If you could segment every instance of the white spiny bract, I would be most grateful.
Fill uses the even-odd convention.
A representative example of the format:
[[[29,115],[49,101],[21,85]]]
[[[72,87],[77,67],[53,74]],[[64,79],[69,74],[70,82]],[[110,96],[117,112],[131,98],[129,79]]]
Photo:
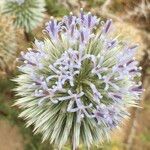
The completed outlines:
[[[20,27],[25,29],[26,32],[30,32],[39,25],[39,23],[43,20],[45,8],[44,9],[45,4],[44,0],[6,0],[4,9],[4,13],[15,16],[14,17],[14,23],[16,27]]]
[[[138,67],[138,63],[134,58],[137,46],[128,45],[110,36],[112,21],[109,20],[102,26],[100,32],[100,21],[97,17],[90,14],[92,13],[84,14],[82,10],[79,17],[75,16],[71,12],[69,16],[65,16],[61,22],[59,22],[53,18],[46,24],[46,29],[44,30],[49,36],[42,41],[35,40],[34,49],[29,49],[27,53],[22,52],[19,60],[23,63],[18,69],[23,73],[15,80],[18,84],[16,90],[18,94],[17,95],[23,97],[16,101],[15,105],[20,106],[24,111],[19,115],[27,120],[27,126],[34,125],[34,129],[35,133],[43,133],[43,141],[48,139],[61,149],[70,138],[74,150],[82,143],[89,148],[92,145],[108,138],[110,131],[119,126],[125,118],[129,116],[128,108],[132,106],[137,106],[142,90],[140,83],[136,80],[140,77],[140,67]]]
[[[20,5],[21,5],[26,1],[24,0],[10,0],[8,1],[16,3]]]

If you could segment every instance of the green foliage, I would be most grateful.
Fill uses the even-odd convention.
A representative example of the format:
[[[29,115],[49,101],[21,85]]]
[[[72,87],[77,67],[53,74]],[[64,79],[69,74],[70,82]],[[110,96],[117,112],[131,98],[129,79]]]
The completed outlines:
[[[145,133],[144,131],[140,136],[140,139],[145,143],[149,143],[150,141],[150,130],[147,129]]]
[[[4,13],[7,13],[11,15],[14,15],[14,23],[16,27],[20,27],[24,28],[26,32],[32,32],[30,31],[37,27],[39,23],[43,20],[45,8],[44,7],[45,5],[44,0],[25,0],[24,3],[20,4],[20,5],[16,2],[6,1],[4,11]]]
[[[17,48],[16,45],[16,40],[15,31],[13,27],[12,22],[10,18],[0,14],[0,70],[3,71],[7,72],[13,68],[13,63],[15,59],[16,55]]]
[[[46,7],[49,14],[52,15],[61,17],[68,13],[68,10],[62,5],[57,2],[57,0],[46,0]]]

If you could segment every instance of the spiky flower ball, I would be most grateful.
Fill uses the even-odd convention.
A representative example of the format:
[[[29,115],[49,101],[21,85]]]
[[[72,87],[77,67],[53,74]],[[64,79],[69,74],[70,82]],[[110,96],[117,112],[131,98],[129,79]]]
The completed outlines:
[[[12,21],[10,17],[7,17],[3,15],[0,12],[0,71],[5,72],[7,72],[13,69],[13,64],[15,63],[13,63],[16,57],[17,47],[16,40],[15,29],[14,29]]]
[[[4,9],[4,13],[7,13],[11,15],[14,15],[14,23],[16,27],[20,27],[24,28],[26,32],[29,32],[38,26],[39,23],[43,20],[45,8],[44,9],[45,4],[44,0],[6,0]]]
[[[124,44],[116,38],[109,37],[112,21],[108,20],[102,27],[100,31],[100,21],[97,17],[92,15],[91,13],[85,14],[81,11],[80,16],[76,17],[71,13],[69,16],[65,16],[61,22],[58,22],[52,18],[46,25],[45,31],[48,33],[49,37],[44,39],[44,41],[35,41],[34,49],[29,49],[27,53],[22,52],[19,60],[23,63],[18,69],[23,73],[15,80],[18,84],[16,90],[18,94],[17,95],[23,98],[18,99],[15,104],[19,106],[24,111],[19,115],[27,120],[27,126],[34,125],[34,129],[35,133],[43,133],[43,141],[49,139],[51,143],[54,143],[61,149],[66,142],[70,140],[74,150],[82,143],[89,148],[93,144],[108,139],[110,131],[118,127],[124,119],[129,116],[128,108],[132,106],[137,106],[139,97],[142,91],[141,86],[136,79],[140,75],[139,70],[138,63],[134,58],[137,46]]]

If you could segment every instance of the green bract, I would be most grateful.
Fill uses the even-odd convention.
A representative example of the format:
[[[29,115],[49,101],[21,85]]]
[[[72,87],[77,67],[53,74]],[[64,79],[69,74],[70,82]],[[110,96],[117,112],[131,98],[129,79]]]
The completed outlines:
[[[45,5],[44,0],[26,0],[19,2],[21,1],[11,0],[6,0],[5,4],[4,13],[8,13],[9,15],[13,15],[14,17],[14,23],[16,27],[21,27],[25,29],[27,33],[28,32],[29,32],[35,28],[36,28],[39,23],[43,20],[45,8],[44,7]]]

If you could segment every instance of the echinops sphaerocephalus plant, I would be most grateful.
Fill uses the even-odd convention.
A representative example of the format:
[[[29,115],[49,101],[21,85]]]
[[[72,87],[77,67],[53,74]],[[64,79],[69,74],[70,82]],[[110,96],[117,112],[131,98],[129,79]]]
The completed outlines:
[[[5,5],[3,12],[10,15],[14,15],[14,23],[16,27],[20,27],[25,29],[26,32],[30,32],[39,25],[39,23],[43,20],[45,9],[45,4],[44,0],[6,0]]]
[[[21,53],[21,57],[17,60],[21,62],[19,69],[21,73],[15,80],[19,86],[16,88],[17,96],[21,97],[16,101],[15,105],[17,105],[24,111],[19,115],[27,121],[27,126],[34,125],[34,133],[42,133],[43,137],[43,141],[48,139],[60,149],[70,140],[74,150],[82,143],[88,148],[92,145],[108,139],[111,131],[119,126],[125,118],[129,116],[128,108],[134,106],[138,106],[139,100],[138,100],[142,92],[141,82],[139,84],[139,79],[141,67],[138,67],[138,63],[134,57],[137,47],[137,45],[125,44],[116,37],[114,38],[110,37],[112,22],[112,20],[107,20],[106,23],[101,26],[100,19],[90,13],[85,14],[82,10],[78,17],[73,15],[71,12],[69,16],[66,16],[59,22],[52,17],[50,21],[46,24],[46,28],[44,31],[49,35],[42,41],[36,40],[33,48]]]

